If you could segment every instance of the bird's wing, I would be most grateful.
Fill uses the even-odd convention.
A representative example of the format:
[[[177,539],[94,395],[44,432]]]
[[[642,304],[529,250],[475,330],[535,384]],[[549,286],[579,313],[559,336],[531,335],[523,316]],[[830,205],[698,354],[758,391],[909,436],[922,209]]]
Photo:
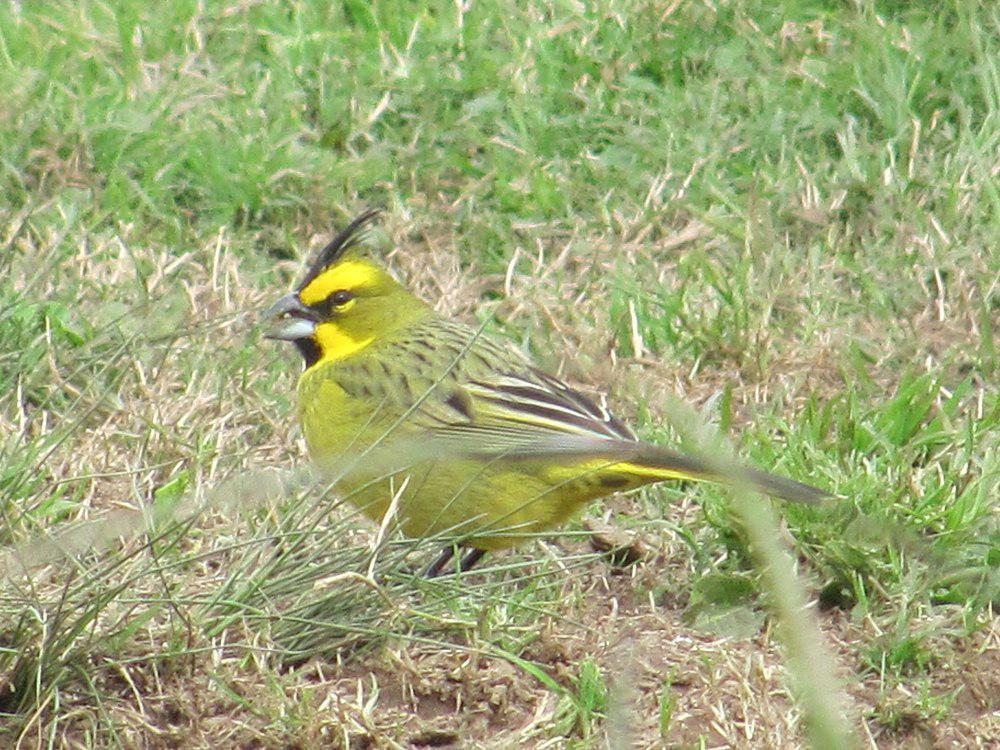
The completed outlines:
[[[470,379],[463,388],[471,397],[474,411],[473,422],[479,426],[522,428],[602,438],[636,440],[635,435],[626,425],[612,415],[607,408],[557,379],[538,370],[531,370],[526,374],[507,373],[486,378]]]
[[[460,441],[473,452],[520,452],[547,445],[599,441],[636,441],[634,433],[600,404],[554,377],[533,369],[520,372],[482,373],[439,384],[419,408],[420,419],[437,440]]]

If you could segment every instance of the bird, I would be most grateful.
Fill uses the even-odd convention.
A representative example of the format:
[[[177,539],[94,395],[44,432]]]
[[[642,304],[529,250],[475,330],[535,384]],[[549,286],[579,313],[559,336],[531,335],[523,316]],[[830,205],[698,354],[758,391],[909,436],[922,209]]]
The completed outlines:
[[[501,550],[562,525],[592,500],[661,481],[686,480],[747,483],[756,490],[788,501],[815,504],[830,496],[824,489],[747,467],[734,478],[714,470],[712,462],[643,441],[603,404],[535,365],[523,351],[492,333],[440,315],[362,250],[362,241],[380,209],[363,211],[317,253],[293,291],[277,300],[264,315],[266,337],[293,343],[305,365],[297,384],[298,417],[311,459],[322,467],[334,465],[344,455],[336,488],[377,524],[395,523],[407,538],[448,537],[449,541],[424,574],[439,576],[453,560],[458,571],[469,571],[489,552]]]

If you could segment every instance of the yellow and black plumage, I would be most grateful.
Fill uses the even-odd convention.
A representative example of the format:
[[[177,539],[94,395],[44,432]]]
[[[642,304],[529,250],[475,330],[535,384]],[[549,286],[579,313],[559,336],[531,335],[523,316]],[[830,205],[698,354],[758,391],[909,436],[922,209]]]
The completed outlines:
[[[299,417],[311,455],[322,464],[343,455],[361,456],[339,483],[366,515],[381,523],[396,491],[395,518],[407,536],[420,537],[449,532],[472,550],[463,567],[469,567],[486,551],[512,546],[521,536],[556,527],[592,499],[666,479],[726,481],[698,459],[638,440],[634,433],[603,406],[536,367],[518,350],[469,326],[439,316],[374,262],[356,251],[361,231],[378,213],[364,212],[322,249],[295,291],[279,300],[267,314],[275,322],[270,337],[292,341],[304,357],[306,368],[298,385]],[[739,477],[763,492],[793,501],[816,502],[828,494],[800,482],[748,469]],[[382,455],[400,445],[401,465],[386,470],[384,460],[367,464],[364,458],[376,444]]]

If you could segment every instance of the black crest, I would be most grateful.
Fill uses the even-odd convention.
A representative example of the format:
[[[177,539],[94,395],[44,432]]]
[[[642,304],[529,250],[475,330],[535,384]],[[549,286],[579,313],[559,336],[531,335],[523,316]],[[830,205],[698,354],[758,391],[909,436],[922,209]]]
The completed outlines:
[[[325,269],[335,262],[350,248],[356,245],[364,238],[366,226],[382,212],[377,208],[372,208],[365,211],[357,217],[345,228],[336,235],[315,257],[297,289],[300,292]]]

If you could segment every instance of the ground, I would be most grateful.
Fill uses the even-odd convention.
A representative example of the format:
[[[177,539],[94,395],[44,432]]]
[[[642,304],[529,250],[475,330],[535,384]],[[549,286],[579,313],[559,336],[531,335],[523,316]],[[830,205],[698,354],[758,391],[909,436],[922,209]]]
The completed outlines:
[[[861,747],[1000,747],[998,400],[1000,100],[1000,21],[992,4],[959,2],[932,9],[893,3],[636,2],[592,4],[237,2],[88,2],[5,5],[0,16],[0,458],[0,745],[20,747],[834,747],[849,730]],[[434,544],[383,537],[312,470],[295,419],[296,352],[261,338],[259,314],[290,287],[311,252],[369,205],[385,209],[365,247],[442,314],[489,327],[583,390],[600,395],[647,440],[704,451],[724,435],[743,461],[828,488],[838,499],[819,509],[772,506],[712,486],[670,485],[597,503],[561,532],[491,557],[471,575],[427,581],[413,574],[437,554]],[[593,549],[603,536],[627,540],[630,557]]]

